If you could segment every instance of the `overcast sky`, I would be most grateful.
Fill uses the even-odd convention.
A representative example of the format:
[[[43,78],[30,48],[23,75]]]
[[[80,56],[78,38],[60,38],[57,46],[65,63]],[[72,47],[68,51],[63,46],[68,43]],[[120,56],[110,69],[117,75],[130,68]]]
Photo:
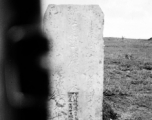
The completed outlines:
[[[147,39],[151,37],[152,37],[152,0],[42,0],[42,11],[43,15],[44,13],[47,8],[48,4],[98,4],[101,8],[104,13],[105,24],[104,25],[104,29],[103,33],[104,37],[121,37],[123,36],[127,38],[138,38],[136,39],[143,38]]]

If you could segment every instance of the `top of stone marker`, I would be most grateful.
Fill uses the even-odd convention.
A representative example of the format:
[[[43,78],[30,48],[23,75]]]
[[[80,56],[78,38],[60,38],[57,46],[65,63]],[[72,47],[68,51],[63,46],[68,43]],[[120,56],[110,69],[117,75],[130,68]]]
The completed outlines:
[[[46,10],[46,11],[53,10],[59,11],[60,8],[60,10],[67,9],[74,9],[79,11],[79,10],[83,9],[88,10],[92,10],[97,13],[100,14],[104,15],[103,14],[103,13],[99,5],[93,4],[88,5],[84,5],[74,4],[76,5],[72,4],[58,4],[60,5],[53,4],[49,4]]]
[[[104,14],[101,9],[99,5],[94,5],[96,4],[92,5],[91,4],[89,5],[81,5],[75,4],[77,5],[69,4],[62,4],[58,5],[54,4],[49,4],[45,12],[44,19],[48,19],[45,17],[48,17],[47,13],[48,14],[50,15],[48,16],[56,15],[60,13],[62,13],[70,11],[72,13],[81,13],[83,11],[87,11],[85,12],[90,11],[92,11],[94,14],[95,15],[101,19],[104,19]]]

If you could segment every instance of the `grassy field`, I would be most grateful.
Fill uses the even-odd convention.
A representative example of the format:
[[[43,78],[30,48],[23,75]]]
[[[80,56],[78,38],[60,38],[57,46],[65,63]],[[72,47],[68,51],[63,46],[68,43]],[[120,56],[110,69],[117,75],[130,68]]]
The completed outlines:
[[[104,38],[104,42],[105,46],[104,51],[105,56],[104,63],[104,103],[103,108],[104,120],[108,120],[112,119],[119,120],[152,120],[152,40],[136,39],[109,38],[107,37],[108,38]]]

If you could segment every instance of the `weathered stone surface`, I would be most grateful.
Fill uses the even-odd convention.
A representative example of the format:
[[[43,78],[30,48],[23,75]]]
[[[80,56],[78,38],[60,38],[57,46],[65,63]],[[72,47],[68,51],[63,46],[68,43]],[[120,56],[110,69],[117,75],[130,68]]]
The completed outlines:
[[[103,13],[98,5],[49,5],[45,13],[44,18],[44,31],[46,35],[50,41],[50,46],[51,50],[49,56],[50,65],[51,69],[51,74],[50,79],[51,95],[49,103],[50,116],[49,119],[60,120],[101,120],[102,116],[102,109],[103,75],[103,17]]]

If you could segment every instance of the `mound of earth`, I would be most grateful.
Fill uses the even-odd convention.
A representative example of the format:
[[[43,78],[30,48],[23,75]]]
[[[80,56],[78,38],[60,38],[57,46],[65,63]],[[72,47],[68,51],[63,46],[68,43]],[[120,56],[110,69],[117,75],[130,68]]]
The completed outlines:
[[[152,41],[152,37],[147,40]]]

